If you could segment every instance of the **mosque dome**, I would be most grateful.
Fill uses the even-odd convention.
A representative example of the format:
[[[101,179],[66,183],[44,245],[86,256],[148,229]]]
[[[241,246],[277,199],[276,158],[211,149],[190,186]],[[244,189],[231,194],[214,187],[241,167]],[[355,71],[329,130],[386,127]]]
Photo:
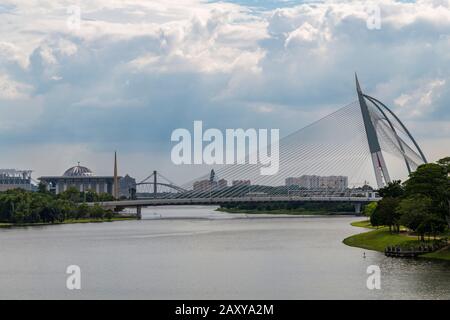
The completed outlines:
[[[94,175],[92,171],[89,168],[82,166],[79,165],[72,167],[68,169],[64,172],[63,176],[72,177],[91,176],[93,176]]]

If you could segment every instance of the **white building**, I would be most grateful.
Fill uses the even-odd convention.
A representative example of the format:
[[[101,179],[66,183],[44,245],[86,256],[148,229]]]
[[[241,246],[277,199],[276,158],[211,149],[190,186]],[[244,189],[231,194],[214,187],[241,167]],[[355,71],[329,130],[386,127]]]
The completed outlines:
[[[327,176],[307,175],[303,175],[299,177],[290,177],[286,178],[285,183],[286,186],[298,186],[310,190],[324,189],[337,190],[344,190],[348,188],[348,177],[344,176]]]
[[[12,189],[16,189],[19,188],[30,191],[32,190],[31,175],[32,171],[30,170],[3,169],[0,169],[0,192]]]

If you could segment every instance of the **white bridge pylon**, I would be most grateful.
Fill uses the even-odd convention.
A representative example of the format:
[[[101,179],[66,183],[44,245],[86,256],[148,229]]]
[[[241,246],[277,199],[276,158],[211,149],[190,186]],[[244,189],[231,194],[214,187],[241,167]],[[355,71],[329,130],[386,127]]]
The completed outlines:
[[[393,138],[390,142],[397,148],[397,150],[404,159],[408,173],[412,171],[411,167],[417,167],[420,162],[428,163],[421,149],[406,127],[394,113],[384,104],[378,100],[367,95],[363,94],[356,73],[355,78],[359,104],[361,109],[366,134],[376,180],[378,188],[386,186],[391,180],[384,156],[382,150],[378,132],[384,130],[384,133],[390,134]],[[395,127],[397,125],[403,131],[407,138],[413,143],[415,150],[406,143],[399,135]],[[409,158],[406,149],[416,153],[414,155],[418,160],[415,161]],[[380,123],[386,125],[382,130],[376,126]],[[374,108],[370,111],[367,102],[371,103]],[[388,114],[392,115],[393,119],[389,118]]]

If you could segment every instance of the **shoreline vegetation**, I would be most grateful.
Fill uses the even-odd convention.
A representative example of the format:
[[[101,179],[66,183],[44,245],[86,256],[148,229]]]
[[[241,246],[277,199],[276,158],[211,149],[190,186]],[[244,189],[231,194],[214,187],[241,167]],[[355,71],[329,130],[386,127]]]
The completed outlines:
[[[111,222],[124,221],[137,220],[136,215],[124,215],[120,214],[114,216],[110,218],[100,218],[102,219],[94,218],[73,219],[69,219],[62,221],[49,222],[29,223],[18,223],[0,222],[0,228],[7,228],[39,226],[59,225],[70,224],[96,223],[102,223]]]
[[[305,202],[303,203],[243,203],[235,205],[229,204],[225,204],[216,209],[216,211],[234,214],[255,214],[290,215],[349,215],[356,216],[353,205],[345,203],[339,203],[319,202],[315,203]]]
[[[281,215],[322,215],[326,216],[339,215],[350,215],[354,216],[357,215],[353,212],[335,212],[323,210],[309,210],[301,208],[293,209],[273,209],[269,210],[259,209],[251,209],[229,208],[220,208],[215,209],[215,211],[233,214],[252,214],[256,215],[260,214]]]
[[[344,239],[343,243],[349,246],[361,248],[384,253],[385,248],[389,246],[409,247],[414,246],[418,246],[424,244],[430,244],[434,241],[430,238],[424,242],[417,237],[417,235],[409,233],[403,228],[400,228],[400,233],[392,233],[387,226],[379,227],[375,227],[371,225],[370,220],[364,220],[362,221],[356,221],[350,224],[353,226],[367,229],[371,229],[370,231],[350,236]],[[450,246],[445,247],[432,253],[421,254],[418,258],[423,258],[450,261]],[[444,238],[450,235],[448,232],[436,238]]]
[[[122,213],[101,207],[95,202],[114,200],[110,194],[103,193],[97,194],[95,191],[89,190],[82,192],[72,187],[63,192],[56,195],[47,191],[45,185],[40,184],[37,191],[28,191],[21,189],[14,189],[0,192],[0,228],[64,224],[83,223],[93,223],[119,221],[137,219],[137,217],[129,214]]]
[[[417,257],[450,261],[450,248],[448,240],[450,233],[450,157],[446,157],[434,163],[421,164],[415,171],[410,173],[406,182],[396,181],[389,182],[385,187],[378,190],[381,200],[365,206],[363,212],[368,217],[369,221],[357,221],[351,225],[374,230],[351,236],[342,241],[347,245],[382,252],[389,256],[402,257]]]

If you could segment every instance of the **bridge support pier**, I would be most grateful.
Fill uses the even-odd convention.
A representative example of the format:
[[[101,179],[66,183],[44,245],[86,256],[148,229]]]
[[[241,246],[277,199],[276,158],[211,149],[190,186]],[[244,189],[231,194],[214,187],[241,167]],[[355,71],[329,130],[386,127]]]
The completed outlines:
[[[141,206],[137,206],[136,208],[137,212],[137,219],[140,220],[142,219],[142,208]]]
[[[361,203],[355,203],[354,206],[355,210],[355,214],[359,214],[358,215],[361,213],[361,209],[362,205]]]

